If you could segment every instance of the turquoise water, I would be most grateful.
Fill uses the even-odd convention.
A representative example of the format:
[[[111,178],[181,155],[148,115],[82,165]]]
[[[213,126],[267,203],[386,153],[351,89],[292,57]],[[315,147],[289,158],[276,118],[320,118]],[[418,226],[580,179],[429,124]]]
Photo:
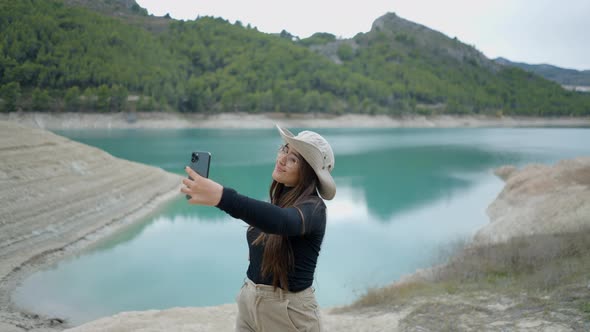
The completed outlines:
[[[336,157],[334,175],[338,188],[336,199],[328,202],[328,225],[314,284],[318,300],[323,307],[349,304],[369,288],[385,285],[420,268],[431,266],[455,243],[469,239],[477,229],[488,222],[485,210],[501,190],[503,183],[493,175],[493,169],[504,164],[553,163],[561,159],[590,154],[590,129],[318,129],[332,144]],[[122,311],[160,309],[182,306],[209,306],[232,302],[243,281],[247,267],[246,225],[214,208],[189,206],[180,193],[177,198],[140,222],[69,259],[27,278],[12,296],[16,304],[26,309],[52,316],[63,317],[76,324]],[[275,130],[192,130],[106,130],[62,131],[58,133],[84,143],[98,147],[118,157],[153,165],[181,175],[192,150],[209,150],[212,154],[210,178],[252,197],[266,200],[276,151],[281,141]]]

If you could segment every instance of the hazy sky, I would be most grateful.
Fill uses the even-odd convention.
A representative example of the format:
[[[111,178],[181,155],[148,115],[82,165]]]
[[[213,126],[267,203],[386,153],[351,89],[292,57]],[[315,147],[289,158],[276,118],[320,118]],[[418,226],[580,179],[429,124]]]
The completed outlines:
[[[279,32],[284,29],[294,35],[305,38],[316,32],[328,32],[344,38],[349,38],[360,32],[368,32],[373,21],[388,12],[394,12],[401,17],[439,31],[474,46],[490,58],[501,56],[511,60],[535,64],[546,63],[572,69],[590,69],[590,0],[431,0],[363,0],[359,1],[319,0],[282,1],[278,0],[211,0],[207,1],[189,0],[135,0],[151,14],[161,16],[169,13],[173,18],[193,20],[198,16],[210,16],[221,17],[232,22],[239,20],[245,25],[249,23],[261,31],[269,33]]]

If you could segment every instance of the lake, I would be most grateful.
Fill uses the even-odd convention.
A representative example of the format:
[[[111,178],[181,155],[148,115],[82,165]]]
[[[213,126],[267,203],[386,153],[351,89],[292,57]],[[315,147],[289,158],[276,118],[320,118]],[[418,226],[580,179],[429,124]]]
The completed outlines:
[[[336,158],[333,175],[338,187],[335,200],[327,201],[328,223],[314,283],[319,304],[325,307],[349,304],[371,287],[387,285],[403,276],[441,261],[451,247],[469,240],[478,229],[489,222],[485,210],[502,189],[504,183],[493,174],[493,169],[506,164],[521,166],[531,163],[551,164],[561,159],[590,154],[590,128],[508,128],[454,129],[317,129],[332,145]],[[182,306],[210,306],[233,302],[243,282],[248,262],[245,234],[247,226],[215,208],[189,206],[182,194],[140,222],[96,244],[72,258],[60,262],[25,279],[11,297],[18,306],[54,317],[63,317],[76,324],[123,311],[158,309]],[[57,133],[104,150],[118,157],[152,165],[183,175],[183,167],[188,164],[191,151],[209,150],[212,155],[210,178],[251,197],[267,200],[275,156],[281,140],[275,129],[188,129],[184,130],[70,130]]]

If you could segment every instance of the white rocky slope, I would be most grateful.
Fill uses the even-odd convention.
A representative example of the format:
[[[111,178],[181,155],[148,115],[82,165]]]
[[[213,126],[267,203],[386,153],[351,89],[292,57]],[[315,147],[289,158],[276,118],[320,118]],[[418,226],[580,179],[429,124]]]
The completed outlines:
[[[42,130],[25,127],[10,122],[0,121],[0,331],[6,330],[9,324],[26,328],[32,327],[25,316],[12,307],[9,300],[10,292],[22,276],[32,271],[39,265],[62,256],[76,247],[83,247],[97,238],[134,221],[153,210],[160,202],[178,195],[181,182],[181,176],[166,172],[161,169],[116,158],[103,151]]]
[[[496,174],[506,181],[505,187],[496,199],[488,208],[487,212],[491,222],[476,233],[474,241],[475,246],[504,241],[516,236],[525,236],[535,234],[553,234],[563,232],[573,232],[590,227],[590,157],[580,157],[572,160],[563,160],[552,166],[542,165],[529,165],[520,170],[510,166],[497,169]]]

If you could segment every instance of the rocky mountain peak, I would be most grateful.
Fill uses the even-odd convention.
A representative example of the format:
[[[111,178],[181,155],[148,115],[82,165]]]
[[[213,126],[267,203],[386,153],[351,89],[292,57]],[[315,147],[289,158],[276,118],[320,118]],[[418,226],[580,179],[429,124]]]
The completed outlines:
[[[372,25],[372,31],[376,30],[381,31],[388,31],[392,32],[399,31],[407,31],[428,30],[434,32],[436,32],[424,26],[397,16],[394,12],[389,12],[384,15],[376,19]]]
[[[136,14],[147,15],[147,10],[143,8],[134,0],[64,0],[64,4],[65,3],[69,5],[82,7],[86,8],[106,14],[116,16],[127,16],[131,14]]]

